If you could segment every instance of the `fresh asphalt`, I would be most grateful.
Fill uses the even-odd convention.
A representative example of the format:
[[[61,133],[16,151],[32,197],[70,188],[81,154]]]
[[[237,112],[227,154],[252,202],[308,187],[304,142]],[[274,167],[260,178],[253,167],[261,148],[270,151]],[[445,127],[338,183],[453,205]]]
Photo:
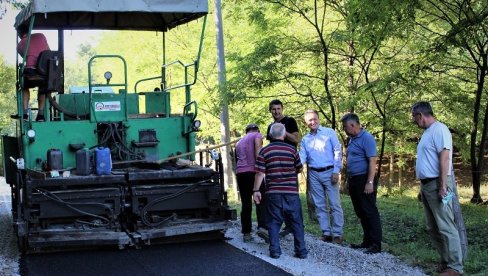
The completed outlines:
[[[35,255],[25,255],[20,258],[20,275],[46,275],[53,276],[100,275],[133,276],[142,275],[146,276],[159,275],[253,275],[290,275],[290,274],[234,247],[221,240],[206,241],[171,244],[152,245],[141,249],[107,250],[90,250],[71,252],[46,253]]]

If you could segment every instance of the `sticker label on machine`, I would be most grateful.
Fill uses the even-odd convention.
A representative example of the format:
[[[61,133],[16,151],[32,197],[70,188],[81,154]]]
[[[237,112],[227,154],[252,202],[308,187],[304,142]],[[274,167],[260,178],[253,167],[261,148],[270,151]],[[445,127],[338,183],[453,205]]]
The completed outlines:
[[[94,103],[95,111],[120,111],[121,109],[121,105],[120,101],[108,101],[104,102],[96,102]]]

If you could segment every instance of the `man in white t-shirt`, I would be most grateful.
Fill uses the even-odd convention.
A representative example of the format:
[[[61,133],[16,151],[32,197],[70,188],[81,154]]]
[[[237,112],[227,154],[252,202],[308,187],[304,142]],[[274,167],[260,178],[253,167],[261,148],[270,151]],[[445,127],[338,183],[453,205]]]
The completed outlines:
[[[416,176],[421,182],[421,195],[426,217],[427,228],[433,244],[440,256],[443,269],[441,275],[460,275],[463,271],[463,260],[460,237],[454,219],[453,203],[451,199],[444,204],[442,199],[447,199],[448,193],[454,191],[453,186],[454,184],[451,176],[452,160],[452,139],[451,134],[446,125],[436,120],[433,113],[430,103],[421,101],[414,104],[411,109],[412,119],[419,127],[425,130],[417,147]]]

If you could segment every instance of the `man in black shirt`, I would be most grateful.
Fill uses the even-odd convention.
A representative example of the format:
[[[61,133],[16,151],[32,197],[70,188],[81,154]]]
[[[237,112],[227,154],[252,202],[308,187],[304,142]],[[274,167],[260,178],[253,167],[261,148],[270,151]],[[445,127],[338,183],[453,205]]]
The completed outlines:
[[[285,137],[284,142],[293,146],[297,149],[297,145],[300,141],[300,137],[297,123],[293,117],[285,116],[283,113],[283,105],[280,100],[274,99],[269,104],[269,110],[273,117],[274,121],[268,126],[267,133],[267,140],[271,141],[272,139],[269,133],[271,125],[275,123],[281,123],[285,125],[286,134]]]
[[[281,101],[276,99],[269,102],[269,110],[275,122],[270,123],[267,129],[266,139],[270,141],[274,140],[270,135],[270,130],[271,126],[275,123],[280,123],[284,125],[286,133],[285,132],[284,142],[292,146],[297,150],[297,145],[300,141],[299,129],[295,119],[293,117],[285,116],[283,113],[283,105]],[[292,232],[289,222],[285,218],[285,228],[280,232],[280,236],[284,237]]]

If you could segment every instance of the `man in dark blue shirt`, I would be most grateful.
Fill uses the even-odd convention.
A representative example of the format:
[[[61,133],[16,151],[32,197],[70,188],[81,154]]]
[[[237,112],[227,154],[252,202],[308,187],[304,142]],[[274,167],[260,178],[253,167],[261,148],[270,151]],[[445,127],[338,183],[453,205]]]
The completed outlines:
[[[360,244],[352,244],[351,248],[366,248],[365,253],[372,254],[381,252],[382,231],[380,217],[376,204],[376,196],[377,186],[374,180],[376,167],[376,142],[373,136],[360,125],[359,117],[353,113],[348,113],[341,118],[344,130],[350,138],[347,148],[347,152],[346,156],[347,160],[348,186],[351,199],[356,214],[360,220],[363,230],[363,242]]]

